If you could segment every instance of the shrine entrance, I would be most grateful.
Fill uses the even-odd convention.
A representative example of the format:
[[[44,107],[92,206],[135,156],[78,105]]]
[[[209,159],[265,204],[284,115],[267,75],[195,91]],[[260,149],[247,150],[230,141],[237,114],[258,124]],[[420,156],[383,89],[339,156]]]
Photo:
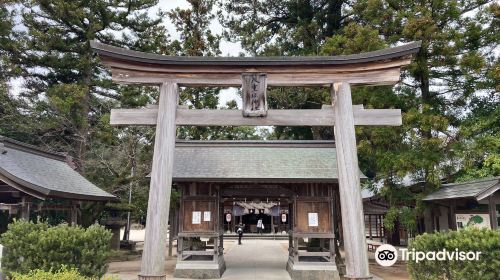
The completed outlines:
[[[412,54],[418,52],[421,42],[415,42],[388,49],[354,55],[338,56],[303,57],[174,57],[136,52],[91,41],[91,46],[111,72],[114,81],[123,84],[144,84],[160,86],[158,104],[142,109],[116,109],[111,111],[110,124],[115,125],[156,125],[155,142],[148,205],[146,235],[139,279],[165,279],[165,250],[172,183],[180,184],[184,177],[176,175],[177,166],[184,160],[197,165],[194,153],[186,152],[194,158],[179,158],[176,149],[176,127],[184,125],[205,126],[333,126],[335,137],[335,155],[325,150],[308,163],[316,171],[325,171],[316,163],[323,153],[332,156],[326,161],[335,167],[341,218],[342,243],[345,253],[346,279],[371,279],[368,265],[355,133],[355,125],[381,125],[398,126],[402,124],[401,111],[397,109],[366,109],[361,105],[352,105],[351,85],[393,85],[399,81],[401,68],[410,64]],[[179,224],[180,257],[175,271],[185,271],[191,278],[207,278],[205,272],[215,267],[221,276],[225,268],[223,257],[223,233],[220,229],[224,205],[221,200],[222,187],[217,183],[255,183],[246,174],[269,174],[271,182],[278,184],[291,183],[290,190],[296,195],[289,197],[293,202],[289,214],[292,222],[289,245],[290,257],[286,265],[292,279],[339,279],[335,258],[335,224],[333,212],[334,188],[318,185],[316,173],[303,173],[302,177],[310,176],[301,183],[311,183],[306,189],[286,180],[296,175],[286,168],[305,161],[299,155],[291,162],[278,162],[283,153],[275,150],[276,160],[261,165],[250,162],[238,167],[225,165],[223,161],[202,161],[206,170],[191,177],[191,184],[181,187],[183,193]],[[189,109],[179,106],[179,87],[195,86],[241,86],[243,105],[242,110],[219,110]],[[330,89],[332,104],[319,109],[299,110],[268,110],[266,91],[268,87],[280,87],[284,86],[324,86]],[[214,240],[213,253],[183,247],[183,238],[208,238]],[[320,240],[317,252],[302,251],[299,239],[311,238]],[[206,180],[207,176],[242,172],[232,181]],[[303,265],[302,259],[326,259],[313,265]],[[251,158],[260,158],[254,154],[259,151],[262,157],[270,152],[260,145]],[[196,259],[205,259],[208,254],[213,256],[211,263],[188,261]],[[217,156],[222,149],[212,149],[212,156]],[[286,177],[271,178],[276,172]]]
[[[244,239],[279,239],[284,245],[288,245],[288,260],[282,263],[282,269],[288,268],[293,276],[292,267],[314,263],[322,268],[322,274],[331,279],[339,279],[339,274],[337,270],[335,232],[340,232],[340,212],[338,186],[337,166],[334,162],[336,154],[334,141],[177,141],[175,151],[175,165],[173,169],[173,183],[181,194],[178,212],[179,226],[171,226],[171,231],[178,236],[178,259],[174,276],[181,278],[194,278],[198,277],[213,278],[221,277],[227,266],[224,243],[228,239],[237,239],[236,226],[242,223],[244,227]],[[264,230],[260,233],[257,226],[259,218],[263,220]],[[249,260],[259,255],[246,256]],[[253,165],[260,168],[248,168]]]
[[[261,234],[275,236],[286,236],[291,228],[291,224],[289,212],[290,206],[293,202],[291,198],[292,194],[286,187],[275,184],[268,185],[264,183],[249,186],[233,184],[225,186],[222,191],[224,212],[222,219],[224,223],[225,236],[236,236],[235,229],[240,222],[244,225],[244,234],[252,234],[249,236],[254,236],[259,233],[257,226],[259,219],[261,219],[264,227]]]
[[[222,219],[224,222],[224,228],[226,236],[228,236],[234,233],[236,225],[240,223],[246,225],[244,232],[254,234],[259,233],[259,229],[257,227],[259,219],[262,221],[263,226],[261,234],[266,234],[275,235],[281,233],[286,234],[288,226],[288,219],[283,222],[279,219],[281,212],[285,213],[285,209],[280,207],[281,205],[281,201],[265,198],[266,202],[263,203],[259,198],[247,202],[245,198],[236,199],[234,198],[228,198],[224,203],[224,211]],[[269,203],[274,206],[268,207]],[[234,216],[234,220],[230,219]]]

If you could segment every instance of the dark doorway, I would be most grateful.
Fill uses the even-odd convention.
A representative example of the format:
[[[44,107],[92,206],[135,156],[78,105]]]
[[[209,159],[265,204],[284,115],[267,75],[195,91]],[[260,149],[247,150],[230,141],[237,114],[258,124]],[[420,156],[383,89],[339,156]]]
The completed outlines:
[[[245,224],[245,232],[253,233],[257,233],[257,223],[259,219],[262,219],[264,225],[264,229],[263,232],[266,233],[270,233],[271,231],[271,217],[272,216],[261,213],[248,213],[250,214],[243,215],[242,220],[243,218],[243,224]],[[259,210],[255,210],[255,212],[259,212]]]

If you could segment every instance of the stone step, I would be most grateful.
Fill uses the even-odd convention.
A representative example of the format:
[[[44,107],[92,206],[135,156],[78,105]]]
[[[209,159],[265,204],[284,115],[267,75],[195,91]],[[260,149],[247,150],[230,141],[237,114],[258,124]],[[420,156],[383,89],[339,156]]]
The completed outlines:
[[[264,234],[260,235],[260,234],[245,233],[242,238],[247,240],[251,239],[268,240],[288,240],[289,236],[286,234]],[[223,238],[229,240],[237,240],[239,235],[235,234],[225,234],[224,233]]]

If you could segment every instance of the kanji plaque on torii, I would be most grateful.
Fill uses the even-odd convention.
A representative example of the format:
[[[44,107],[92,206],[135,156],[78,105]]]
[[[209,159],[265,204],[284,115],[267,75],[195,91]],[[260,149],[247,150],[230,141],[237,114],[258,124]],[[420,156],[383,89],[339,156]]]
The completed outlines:
[[[263,117],[267,115],[267,106],[266,87],[267,89],[266,79],[267,75],[264,73],[242,73],[242,90],[243,112],[243,116],[250,117]]]
[[[165,241],[170,199],[174,150],[177,125],[218,126],[334,126],[339,188],[346,270],[345,279],[370,279],[366,244],[355,133],[355,125],[388,125],[397,126],[402,124],[401,111],[397,109],[365,109],[361,106],[352,104],[351,85],[393,85],[399,81],[401,68],[410,63],[412,54],[418,52],[421,42],[415,42],[392,48],[361,54],[340,56],[303,57],[175,57],[141,53],[92,42],[91,46],[100,56],[104,64],[110,68],[115,82],[127,84],[133,83],[156,85],[160,87],[158,106],[141,109],[116,109],[111,111],[111,125],[156,125],[155,143],[148,206],[146,232],[140,279],[165,279]],[[317,110],[267,110],[266,86],[325,86],[330,88],[333,104]],[[243,86],[243,110],[227,110],[187,109],[178,107],[179,86]],[[291,272],[299,260],[297,248],[291,248],[295,255],[288,263]],[[210,264],[220,267],[222,272],[226,264],[214,262]],[[335,268],[335,263],[322,263],[323,267],[329,265]],[[319,265],[317,270],[326,271]],[[331,237],[335,233],[325,233]],[[203,269],[195,264],[194,268]],[[335,254],[331,246],[330,253]],[[318,235],[308,235],[313,238]]]

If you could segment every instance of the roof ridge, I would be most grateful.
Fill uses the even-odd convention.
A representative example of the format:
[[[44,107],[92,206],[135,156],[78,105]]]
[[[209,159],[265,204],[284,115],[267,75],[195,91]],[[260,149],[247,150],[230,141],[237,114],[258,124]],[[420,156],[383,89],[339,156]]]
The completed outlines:
[[[458,182],[452,183],[443,184],[443,186],[452,186],[468,184],[474,183],[483,182],[491,181],[500,180],[500,177],[487,177],[485,178],[481,178],[469,181],[462,182]]]
[[[30,144],[25,143],[5,136],[0,135],[0,143],[4,144],[3,149],[10,148],[30,153],[42,156],[48,156],[52,158],[57,160],[66,162],[68,157],[67,153],[56,152],[52,151]]]
[[[194,147],[199,146],[217,148],[217,147],[228,148],[246,147],[263,148],[265,147],[280,148],[335,148],[335,141],[331,140],[182,140],[178,139],[176,142],[176,147],[182,148],[183,147]]]

